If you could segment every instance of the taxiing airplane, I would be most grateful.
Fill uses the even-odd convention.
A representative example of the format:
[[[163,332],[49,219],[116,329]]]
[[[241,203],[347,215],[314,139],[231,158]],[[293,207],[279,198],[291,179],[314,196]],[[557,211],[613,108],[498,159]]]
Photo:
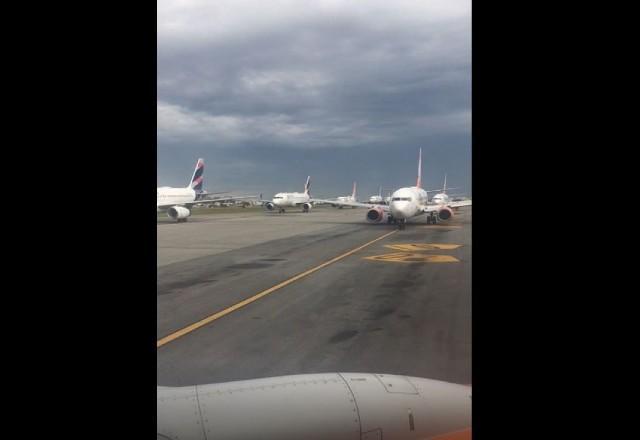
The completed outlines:
[[[341,204],[345,206],[356,206],[369,208],[366,215],[367,221],[371,223],[379,223],[384,222],[398,224],[400,229],[404,229],[407,220],[422,215],[427,215],[427,224],[434,224],[439,220],[448,220],[452,218],[454,214],[453,209],[471,205],[471,200],[441,203],[429,203],[427,192],[422,187],[421,177],[422,171],[422,151],[421,147],[419,151],[418,168],[418,175],[416,185],[412,187],[406,187],[396,190],[392,195],[388,205],[330,201],[322,200],[316,200],[320,203],[328,203]]]
[[[413,440],[418,439],[459,440],[471,440],[471,386],[462,385],[416,377],[385,374],[355,373],[323,373],[286,376],[182,387],[157,387],[157,439],[174,440],[218,439],[233,440],[276,439],[283,440]]]
[[[264,204],[265,208],[270,211],[277,209],[279,213],[285,213],[286,208],[290,208],[302,207],[302,212],[306,213],[310,212],[315,202],[311,197],[309,192],[310,188],[310,176],[308,176],[305,184],[303,193],[296,192],[286,193],[276,193],[271,201],[261,200]]]
[[[169,217],[179,222],[186,222],[188,218],[191,214],[191,210],[194,205],[202,203],[207,200],[202,196],[215,193],[205,193],[203,189],[204,161],[201,157],[197,162],[194,172],[189,185],[185,188],[165,187],[157,187],[157,212],[166,212]],[[215,198],[215,202],[230,201],[251,198],[255,198],[255,196],[243,196],[241,197],[231,196],[222,198]]]

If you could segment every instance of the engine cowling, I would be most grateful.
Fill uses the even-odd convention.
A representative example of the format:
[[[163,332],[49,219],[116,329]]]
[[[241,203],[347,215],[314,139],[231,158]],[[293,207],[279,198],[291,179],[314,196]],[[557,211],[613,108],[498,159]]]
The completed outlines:
[[[268,203],[264,203],[266,204],[264,205],[267,210],[272,211],[275,207],[275,205],[271,202],[266,202]]]
[[[389,216],[387,212],[385,212],[382,208],[377,207],[369,209],[366,214],[366,218],[367,222],[372,223],[379,223],[383,222],[387,220]]]
[[[453,210],[448,207],[443,207],[438,211],[438,215],[439,219],[443,220],[447,220],[451,219],[454,215]]]
[[[175,206],[168,209],[167,213],[169,217],[175,220],[181,219],[185,219],[191,215],[191,211],[188,209],[184,207],[179,206]]]
[[[304,212],[309,212],[312,208],[312,204],[310,203],[304,203],[302,206]]]

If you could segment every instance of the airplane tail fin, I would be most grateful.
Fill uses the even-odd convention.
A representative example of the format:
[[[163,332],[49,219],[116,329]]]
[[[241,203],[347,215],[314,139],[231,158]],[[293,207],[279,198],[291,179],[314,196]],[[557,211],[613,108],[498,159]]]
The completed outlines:
[[[418,169],[418,173],[416,185],[417,188],[421,188],[421,184],[422,164],[422,150],[420,147],[419,152]]]
[[[311,183],[311,176],[308,176],[305,184],[304,191],[305,194],[309,194],[310,187]]]
[[[357,184],[354,180],[353,187],[352,196],[355,201],[356,195],[356,188]]]
[[[197,192],[203,192],[203,185],[204,163],[204,159],[199,158],[196,165],[193,175],[191,179],[189,187]]]
[[[443,194],[446,194],[447,188],[446,184],[447,176],[445,173],[443,188]]]

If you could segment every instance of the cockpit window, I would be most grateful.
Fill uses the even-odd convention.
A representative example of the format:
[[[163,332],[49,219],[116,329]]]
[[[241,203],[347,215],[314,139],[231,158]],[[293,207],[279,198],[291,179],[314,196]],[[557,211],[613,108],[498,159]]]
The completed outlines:
[[[411,197],[394,197],[393,196],[392,201],[410,201],[412,200]]]
[[[284,197],[280,196],[275,196],[272,198],[277,199],[281,199]]]

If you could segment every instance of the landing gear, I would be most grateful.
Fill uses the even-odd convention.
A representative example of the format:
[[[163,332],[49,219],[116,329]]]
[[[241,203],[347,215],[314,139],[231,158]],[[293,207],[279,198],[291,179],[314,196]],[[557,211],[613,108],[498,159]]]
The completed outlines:
[[[309,213],[309,208],[307,206],[303,206],[303,211],[301,212],[305,213]]]
[[[281,208],[280,207],[278,212],[281,214],[285,213],[285,209]]]
[[[435,225],[437,222],[437,217],[435,215],[431,214],[431,215],[427,217],[427,224],[431,224]]]
[[[187,218],[180,218],[176,219],[177,223],[183,222],[187,222]]]
[[[396,221],[390,214],[387,219],[387,223],[390,224],[394,223],[395,225]]]
[[[401,219],[397,221],[399,230],[404,230],[406,226],[406,219]]]

